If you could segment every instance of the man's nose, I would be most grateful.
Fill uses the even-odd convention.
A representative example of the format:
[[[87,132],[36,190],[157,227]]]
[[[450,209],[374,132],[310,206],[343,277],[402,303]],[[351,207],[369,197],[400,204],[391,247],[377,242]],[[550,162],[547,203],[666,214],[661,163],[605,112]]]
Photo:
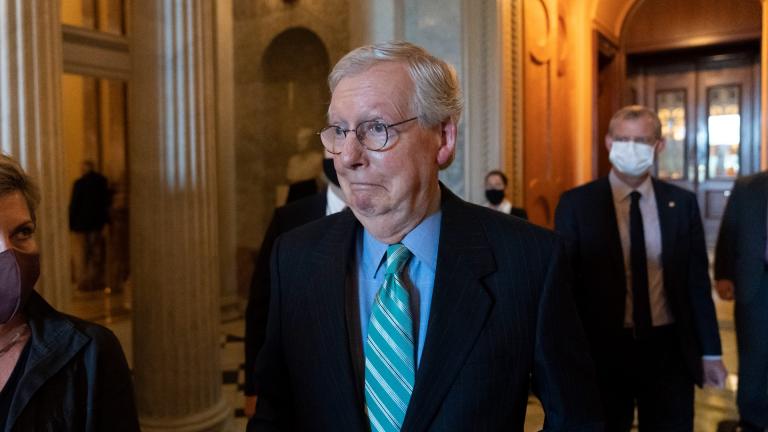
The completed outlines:
[[[358,140],[355,131],[351,131],[347,133],[341,149],[341,152],[339,156],[342,164],[345,168],[353,169],[364,164],[365,162],[366,151],[363,145]]]

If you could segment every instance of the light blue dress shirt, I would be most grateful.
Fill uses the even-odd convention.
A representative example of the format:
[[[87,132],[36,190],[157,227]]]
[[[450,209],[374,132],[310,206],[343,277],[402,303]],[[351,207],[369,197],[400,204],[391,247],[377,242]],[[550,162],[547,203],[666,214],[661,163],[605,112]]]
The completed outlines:
[[[410,250],[413,255],[408,264],[408,278],[406,282],[409,288],[414,322],[417,322],[417,367],[419,365],[426,336],[435,279],[441,220],[442,212],[438,211],[424,219],[421,223],[405,236],[401,243]],[[363,347],[367,340],[367,331],[373,304],[377,293],[384,281],[387,244],[380,242],[364,229],[358,237],[356,250],[357,258],[360,320]]]

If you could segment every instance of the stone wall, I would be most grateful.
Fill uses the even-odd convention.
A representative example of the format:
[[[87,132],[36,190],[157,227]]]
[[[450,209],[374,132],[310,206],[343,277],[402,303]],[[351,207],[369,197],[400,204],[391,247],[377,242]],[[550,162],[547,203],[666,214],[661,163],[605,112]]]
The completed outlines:
[[[321,146],[314,132],[324,124],[329,96],[325,79],[331,66],[349,50],[349,17],[347,0],[318,0],[286,1],[264,0],[234,0],[235,114],[236,139],[235,151],[238,248],[245,251],[255,251],[259,246],[275,205],[284,197],[288,183],[320,172]]]
[[[462,0],[404,0],[404,32],[405,39],[424,47],[433,54],[451,63],[455,68],[464,89],[463,63]],[[451,166],[441,172],[440,178],[452,191],[461,196],[466,198],[465,178],[465,155],[468,150],[465,140],[465,124],[462,120],[459,126],[455,159]]]

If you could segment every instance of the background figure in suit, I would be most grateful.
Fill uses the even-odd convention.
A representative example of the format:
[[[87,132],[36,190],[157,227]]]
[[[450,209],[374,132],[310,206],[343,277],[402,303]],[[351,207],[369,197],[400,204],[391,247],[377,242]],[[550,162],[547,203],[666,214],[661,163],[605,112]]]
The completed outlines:
[[[84,268],[79,269],[78,288],[87,291],[102,289],[106,286],[105,274],[106,256],[106,246],[104,236],[104,227],[109,221],[109,214],[111,203],[111,194],[107,178],[96,171],[93,161],[84,161],[82,167],[83,175],[74,182],[69,209],[69,222],[70,230],[76,233],[82,241],[84,256],[82,262]]]
[[[716,287],[720,297],[726,300],[735,300],[735,318],[739,360],[739,382],[737,394],[742,430],[750,432],[765,430],[768,426],[768,269],[767,221],[768,217],[768,171],[738,179],[732,191],[722,221],[716,249],[715,264]]]
[[[642,106],[628,106],[613,115],[605,141],[613,167],[609,176],[565,192],[561,198],[555,214],[556,229],[566,240],[575,277],[574,290],[596,365],[608,431],[630,431],[637,402],[640,431],[693,431],[694,383],[723,386],[725,369],[720,358],[721,349],[708,272],[708,262],[699,210],[693,193],[650,177],[654,156],[664,148],[659,120],[654,112]]]
[[[507,177],[502,171],[496,170],[492,170],[485,175],[485,195],[487,200],[486,207],[527,220],[528,218],[526,210],[523,208],[513,207],[511,203],[506,197],[505,193],[508,183]]]
[[[328,114],[329,125],[321,130],[322,143],[332,155],[350,209],[303,226],[279,237],[272,253],[272,290],[266,339],[255,366],[258,402],[248,430],[401,431],[522,430],[531,376],[537,385],[546,414],[545,431],[601,430],[598,396],[582,330],[564,271],[564,247],[553,233],[504,214],[464,202],[438,182],[438,172],[454,158],[458,118],[463,106],[454,68],[419,47],[405,42],[391,42],[355,49],[336,64],[328,80],[332,94]]]
[[[333,163],[333,159],[325,158],[323,162],[323,173],[328,187],[308,197],[296,200],[276,209],[264,237],[255,265],[250,288],[245,318],[246,323],[245,336],[245,402],[244,411],[247,417],[251,417],[255,411],[257,396],[254,372],[256,357],[263,344],[265,335],[270,295],[270,255],[276,239],[283,233],[327,215],[333,214],[343,210],[346,206]]]

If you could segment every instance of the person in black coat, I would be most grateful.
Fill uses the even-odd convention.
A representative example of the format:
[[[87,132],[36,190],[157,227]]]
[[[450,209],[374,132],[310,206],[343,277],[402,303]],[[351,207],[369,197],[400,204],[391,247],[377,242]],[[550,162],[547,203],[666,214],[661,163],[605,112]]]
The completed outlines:
[[[739,361],[737,400],[742,430],[746,432],[764,431],[768,426],[768,253],[766,222],[768,218],[768,171],[737,179],[732,191],[723,217],[716,248],[715,263],[716,288],[720,297],[725,300],[735,300],[735,319]]]
[[[342,192],[339,186],[332,159],[325,158],[323,162],[323,171],[327,188],[307,197],[289,202],[284,206],[277,208],[274,212],[258,253],[251,282],[245,317],[246,326],[245,333],[245,384],[244,388],[245,400],[244,411],[247,417],[251,417],[255,410],[257,395],[254,373],[256,357],[264,342],[269,304],[270,286],[270,274],[269,267],[271,252],[276,240],[281,234],[327,215],[341,211],[345,206]]]
[[[606,143],[613,166],[610,175],[565,192],[560,200],[555,213],[555,228],[566,241],[575,278],[573,289],[596,366],[608,431],[630,431],[637,405],[640,431],[693,431],[694,384],[723,386],[726,373],[721,358],[721,348],[708,271],[708,262],[701,219],[695,194],[649,176],[655,154],[663,149],[660,121],[653,111],[641,106],[630,106],[618,111],[611,121]]]
[[[101,174],[95,171],[93,162],[86,160],[83,164],[83,175],[74,182],[69,208],[69,224],[70,230],[82,237],[83,251],[83,267],[80,271],[78,286],[81,290],[90,291],[105,288],[106,247],[103,232],[104,227],[109,221],[109,212],[111,204],[111,194],[107,178]]]
[[[40,272],[38,247],[34,237],[36,224],[35,211],[39,198],[36,187],[16,162],[0,154],[0,430],[9,431],[140,431],[130,371],[120,345],[113,333],[104,327],[56,312],[33,288]]]

